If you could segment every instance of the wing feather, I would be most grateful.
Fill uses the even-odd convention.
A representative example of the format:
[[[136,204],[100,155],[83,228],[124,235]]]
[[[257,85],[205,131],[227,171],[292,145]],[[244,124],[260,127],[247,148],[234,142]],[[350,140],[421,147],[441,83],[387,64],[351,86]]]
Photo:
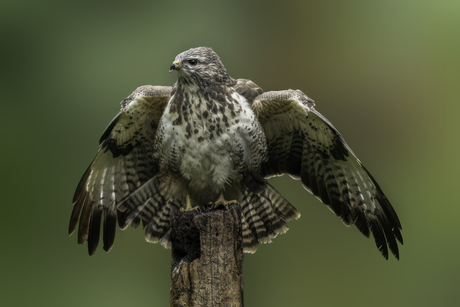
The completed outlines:
[[[313,194],[333,211],[342,221],[346,225],[355,224],[360,231],[367,237],[372,233],[378,248],[384,257],[388,259],[388,247],[397,259],[399,255],[397,240],[402,244],[401,224],[393,208],[374,179],[358,160],[341,135],[325,117],[315,110],[313,101],[299,90],[287,90],[283,91],[264,93],[255,98],[252,107],[264,130],[269,151],[268,160],[262,166],[262,176],[268,178],[286,173],[295,179],[300,179],[305,189]]]
[[[100,139],[100,148],[95,158],[83,176],[76,190],[73,200],[74,207],[69,224],[69,236],[73,233],[79,223],[78,243],[82,244],[87,240],[89,253],[93,254],[98,247],[102,217],[104,218],[103,229],[104,250],[109,251],[113,246],[117,224],[120,228],[128,226],[126,222],[127,214],[117,211],[117,204],[124,198],[154,176],[158,168],[153,158],[154,150],[153,143],[155,138],[157,126],[172,92],[172,87],[154,86],[140,86],[129,96],[121,102],[122,109],[109,124]],[[140,219],[135,217],[128,220],[138,226]]]

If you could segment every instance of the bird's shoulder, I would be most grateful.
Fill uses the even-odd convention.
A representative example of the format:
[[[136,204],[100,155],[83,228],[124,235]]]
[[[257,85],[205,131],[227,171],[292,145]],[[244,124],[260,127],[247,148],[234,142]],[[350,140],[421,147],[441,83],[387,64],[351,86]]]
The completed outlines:
[[[160,86],[144,85],[139,87],[135,90],[126,98],[121,102],[122,111],[127,109],[131,107],[133,102],[137,100],[141,99],[145,100],[149,102],[157,102],[164,103],[165,99],[167,101],[173,93],[173,87],[169,86]]]
[[[118,147],[122,146],[123,141],[135,142],[135,139],[139,137],[139,131],[145,130],[151,126],[156,127],[170,97],[172,92],[172,87],[166,86],[159,86],[145,85],[139,87],[135,90],[126,98],[121,103],[121,110],[109,124],[100,138],[100,145],[104,147],[113,142]]]
[[[249,104],[252,104],[256,97],[262,94],[263,92],[262,88],[252,81],[248,79],[237,79],[235,84],[233,85],[233,89],[247,100]]]

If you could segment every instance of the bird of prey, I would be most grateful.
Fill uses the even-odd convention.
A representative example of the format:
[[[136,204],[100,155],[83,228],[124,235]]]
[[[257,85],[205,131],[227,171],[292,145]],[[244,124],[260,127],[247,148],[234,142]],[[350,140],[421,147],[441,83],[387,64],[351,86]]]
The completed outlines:
[[[142,220],[145,231],[145,239],[149,242],[158,242],[170,248],[170,212],[172,205],[187,210],[204,207],[208,210],[236,202],[241,206],[241,215],[244,252],[255,252],[259,243],[268,243],[279,234],[287,231],[287,221],[299,218],[301,214],[267,182],[268,178],[285,174],[301,181],[303,187],[331,209],[347,226],[353,224],[368,238],[372,232],[378,249],[387,260],[389,250],[399,259],[397,240],[402,244],[401,225],[395,211],[377,183],[351,150],[341,135],[328,120],[315,109],[313,100],[299,90],[289,90],[265,92],[252,81],[245,79],[234,79],[228,75],[218,55],[210,47],[198,47],[180,53],[170,67],[170,72],[177,71],[178,80],[173,86],[141,86],[121,102],[121,109],[102,134],[99,151],[78,185],[73,200],[74,206],[70,221],[69,234],[73,233],[78,225],[78,243],[88,242],[89,255],[93,254],[98,246],[102,219],[104,250],[109,251],[114,243],[116,228],[137,227]]]

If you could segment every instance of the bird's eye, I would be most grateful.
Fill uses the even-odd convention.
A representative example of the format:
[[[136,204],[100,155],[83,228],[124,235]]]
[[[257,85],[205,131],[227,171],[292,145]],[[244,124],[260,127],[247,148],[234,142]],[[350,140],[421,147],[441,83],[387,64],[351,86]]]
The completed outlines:
[[[192,66],[193,66],[197,65],[198,61],[195,59],[192,59],[188,60],[188,63]]]

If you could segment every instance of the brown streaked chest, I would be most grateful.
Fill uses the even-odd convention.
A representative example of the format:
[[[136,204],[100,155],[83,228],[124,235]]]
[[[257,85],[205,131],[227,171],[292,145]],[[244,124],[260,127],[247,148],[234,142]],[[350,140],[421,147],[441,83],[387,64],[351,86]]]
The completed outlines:
[[[219,88],[214,90],[210,89],[198,92],[179,91],[171,102],[168,110],[170,115],[171,125],[175,127],[181,126],[184,133],[183,135],[187,140],[194,137],[198,142],[202,142],[206,139],[212,140],[220,136],[232,125],[239,122],[239,115],[243,109],[237,98],[238,94],[232,90],[224,90]]]

